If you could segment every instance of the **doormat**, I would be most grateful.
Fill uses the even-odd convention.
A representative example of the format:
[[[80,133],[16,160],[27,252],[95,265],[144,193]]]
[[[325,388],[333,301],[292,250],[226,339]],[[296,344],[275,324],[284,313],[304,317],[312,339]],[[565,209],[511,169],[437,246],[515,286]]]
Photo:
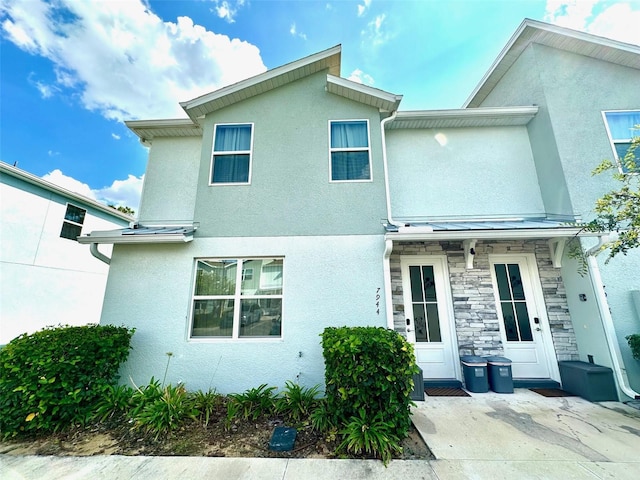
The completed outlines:
[[[540,395],[547,397],[560,397],[577,396],[573,394],[560,389],[552,388],[531,388],[530,390]]]
[[[425,389],[425,393],[429,396],[435,396],[458,397],[471,397],[466,391],[461,388],[441,387],[429,387]]]

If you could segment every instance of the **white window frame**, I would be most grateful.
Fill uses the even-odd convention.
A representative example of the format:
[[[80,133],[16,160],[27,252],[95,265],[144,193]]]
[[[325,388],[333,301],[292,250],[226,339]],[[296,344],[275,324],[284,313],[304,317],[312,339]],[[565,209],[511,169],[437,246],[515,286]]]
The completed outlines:
[[[284,316],[284,298],[285,256],[251,256],[249,257],[200,257],[194,259],[194,268],[190,301],[191,301],[187,335],[187,340],[191,342],[279,342],[283,340],[282,320]],[[280,336],[240,336],[241,300],[250,300],[263,299],[268,300],[281,299]],[[196,300],[234,300],[234,307],[232,333],[231,337],[216,337],[196,336],[192,335],[195,312]],[[283,280],[280,294],[259,295],[242,295],[242,282],[245,270],[244,261],[261,260],[267,259],[282,260]],[[195,295],[198,267],[198,262],[202,261],[220,262],[225,261],[236,261],[236,287],[233,295]]]
[[[369,183],[373,182],[372,154],[371,149],[371,133],[369,119],[333,119],[328,121],[329,160],[329,183]],[[369,169],[369,179],[338,180],[333,180],[332,163],[332,152],[356,152],[358,151],[365,151],[368,153]],[[347,148],[332,148],[331,145],[331,127],[332,123],[347,123],[349,122],[365,122],[367,127],[367,147]]]
[[[73,238],[62,236],[63,229],[65,224],[68,224],[73,226],[80,227],[80,233],[78,236],[82,235],[83,223],[73,221],[66,218],[68,210],[69,210],[69,206],[73,207],[79,210],[83,210],[85,214],[84,219],[86,219],[87,209],[78,206],[67,202],[65,208],[65,214],[63,218],[62,227],[60,233],[60,238],[66,239],[74,241],[77,241],[77,237]]]
[[[624,170],[623,166],[622,159],[619,158],[616,146],[617,143],[631,143],[633,136],[625,139],[619,138],[614,139],[612,135],[610,130],[609,123],[606,116],[607,113],[640,113],[640,109],[625,109],[623,110],[606,110],[601,112],[603,120],[612,151],[618,167],[619,172],[623,174],[638,174],[636,173],[631,173]],[[640,135],[640,131],[638,131],[638,135]]]
[[[221,187],[228,186],[250,185],[252,177],[253,150],[254,134],[255,126],[253,122],[234,122],[230,123],[218,123],[214,124],[213,142],[211,148],[211,157],[209,175],[209,186]],[[217,155],[235,155],[249,155],[249,165],[248,178],[247,182],[213,182],[213,173],[215,157]],[[226,151],[215,152],[215,143],[218,126],[245,126],[247,125],[251,126],[250,150]]]

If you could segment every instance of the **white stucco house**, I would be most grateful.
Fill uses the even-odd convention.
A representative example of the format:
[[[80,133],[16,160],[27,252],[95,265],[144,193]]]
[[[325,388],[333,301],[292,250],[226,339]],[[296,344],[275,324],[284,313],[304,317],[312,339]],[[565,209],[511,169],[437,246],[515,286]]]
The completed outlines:
[[[129,127],[150,150],[138,221],[133,229],[89,232],[78,240],[98,248],[113,247],[101,323],[123,323],[136,328],[132,352],[121,376],[141,384],[164,371],[167,351],[173,353],[167,381],[183,381],[192,389],[215,387],[222,392],[240,391],[264,383],[281,386],[289,379],[308,385],[323,384],[324,367],[319,335],[326,326],[371,325],[395,329],[413,343],[427,383],[458,384],[463,380],[459,356],[499,354],[511,358],[516,385],[561,385],[558,361],[583,360],[612,368],[621,399],[635,396],[640,389],[640,365],[632,358],[623,336],[640,331],[640,255],[637,251],[603,265],[604,255],[588,257],[588,273],[583,278],[567,252],[569,242],[580,242],[588,250],[602,237],[584,232],[576,223],[591,218],[594,201],[615,184],[606,176],[591,177],[591,170],[603,159],[615,157],[628,139],[617,135],[640,121],[640,47],[529,20],[524,21],[461,109],[400,111],[401,96],[340,78],[340,45],[180,104],[189,118],[127,122]]]
[[[78,243],[75,237],[96,229],[124,227],[133,221],[131,217],[86,197],[64,189],[16,167],[0,162],[0,209],[1,213],[0,258],[0,346],[23,333],[32,333],[46,326],[63,324],[80,325],[99,322],[109,266],[92,256],[87,247]]]

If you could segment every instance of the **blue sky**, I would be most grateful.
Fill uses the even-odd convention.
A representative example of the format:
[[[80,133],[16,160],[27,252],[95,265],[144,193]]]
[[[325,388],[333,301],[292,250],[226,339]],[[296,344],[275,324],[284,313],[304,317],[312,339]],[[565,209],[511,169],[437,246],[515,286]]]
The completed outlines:
[[[401,110],[460,108],[524,18],[532,18],[640,45],[640,0],[623,1],[599,0],[392,0],[181,0],[0,0],[0,160],[100,201],[137,208],[147,159],[147,150],[124,125],[123,120],[186,117],[177,103],[342,43],[342,76],[402,96]]]

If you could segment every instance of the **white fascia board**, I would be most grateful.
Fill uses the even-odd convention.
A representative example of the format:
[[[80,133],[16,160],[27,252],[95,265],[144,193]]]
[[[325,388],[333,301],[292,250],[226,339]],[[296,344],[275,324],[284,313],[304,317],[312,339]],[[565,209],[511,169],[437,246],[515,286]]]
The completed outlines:
[[[180,106],[189,114],[189,110],[226,96],[231,95],[245,89],[261,83],[270,81],[274,78],[323,60],[335,55],[341,54],[341,45],[337,45],[331,48],[273,69],[209,93],[188,101],[180,102]]]
[[[189,127],[187,128],[199,127],[199,125],[189,118],[182,118],[178,119],[166,119],[144,120],[130,120],[124,122],[127,127],[131,129],[140,128],[150,129],[151,128],[180,128]]]
[[[180,234],[182,235],[174,234],[163,235],[161,234],[152,234],[148,235],[121,235],[117,236],[107,235],[103,236],[95,235],[82,236],[77,238],[78,243],[85,244],[153,244],[182,243],[186,243],[193,240],[193,235]]]
[[[462,108],[469,108],[470,104],[484,87],[486,82],[490,79],[508,54],[517,53],[516,57],[509,61],[509,66],[514,63],[524,49],[529,45],[536,42],[530,36],[524,40],[521,37],[526,29],[545,31],[559,36],[571,38],[590,44],[595,44],[624,51],[635,54],[640,54],[640,47],[630,44],[591,34],[570,29],[530,19],[525,19],[520,25],[500,53],[489,69],[464,103]]]
[[[26,182],[40,187],[46,190],[60,195],[67,198],[73,202],[77,202],[93,208],[109,215],[131,223],[134,218],[116,209],[98,202],[90,198],[66,189],[23,170],[0,161],[0,172],[22,180]]]
[[[409,111],[399,111],[393,121],[410,120],[433,119],[478,118],[494,118],[528,116],[532,119],[538,112],[539,106],[514,106],[512,107],[487,107],[468,109],[427,110]]]
[[[467,239],[486,240],[541,239],[547,238],[583,236],[599,236],[603,234],[595,232],[586,232],[579,228],[559,228],[557,229],[540,229],[520,230],[516,229],[508,230],[457,230],[453,231],[447,230],[435,231],[431,233],[399,233],[391,232],[386,234],[385,238],[395,241],[423,241],[446,240],[463,240]]]
[[[360,94],[373,97],[389,104],[389,108],[388,111],[395,111],[398,107],[403,97],[402,95],[398,95],[388,92],[340,77],[329,74],[327,76],[327,86],[334,85],[347,89]]]

